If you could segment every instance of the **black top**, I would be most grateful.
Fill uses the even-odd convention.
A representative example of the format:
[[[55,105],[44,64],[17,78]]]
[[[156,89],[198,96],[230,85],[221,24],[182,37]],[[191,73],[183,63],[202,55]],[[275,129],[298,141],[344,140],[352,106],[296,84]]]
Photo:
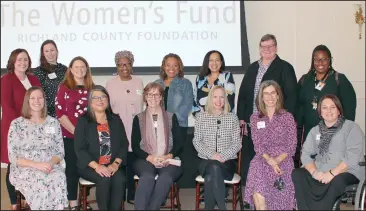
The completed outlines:
[[[67,68],[64,64],[57,63],[57,65],[50,65],[54,72],[49,72],[45,70],[39,66],[34,71],[34,75],[38,78],[45,93],[46,97],[48,115],[49,115],[56,118],[55,105],[55,99],[58,88],[60,82],[64,80],[65,75]],[[56,74],[57,78],[53,78],[54,74]]]
[[[98,123],[89,119],[85,113],[79,119],[76,125],[74,135],[74,145],[75,151],[77,158],[77,165],[79,169],[83,169],[87,167],[90,162],[94,161],[98,163],[100,156],[100,144],[99,137],[97,129]],[[110,164],[114,162],[116,158],[120,158],[122,161],[121,166],[126,164],[127,154],[129,143],[126,134],[124,126],[119,116],[113,114],[108,116],[108,124],[110,132],[111,156]]]
[[[167,102],[169,89],[169,85],[168,87],[167,85],[164,91],[164,105],[166,111],[167,109]]]
[[[277,55],[267,70],[262,79],[262,82],[266,80],[273,80],[277,82],[280,86],[283,94],[284,100],[284,108],[289,112],[294,115],[295,114],[296,98],[296,91],[297,81],[295,72],[293,66],[288,62],[283,60]],[[259,67],[258,60],[249,66],[247,71],[242,81],[239,91],[237,106],[237,113],[239,120],[243,120],[249,124],[250,117],[253,113],[254,89],[257,75]]]
[[[141,137],[141,133],[139,120],[138,116],[135,116],[133,121],[133,125],[131,139],[132,149],[135,155],[140,158],[145,159],[149,156],[149,154],[141,149],[140,147],[140,143],[142,139]],[[183,142],[182,137],[185,137],[180,134],[179,124],[177,118],[175,114],[173,114],[172,119],[172,125],[171,132],[173,140],[173,146],[172,150],[167,153],[171,153],[173,156],[173,158],[179,156],[182,151],[183,147]]]

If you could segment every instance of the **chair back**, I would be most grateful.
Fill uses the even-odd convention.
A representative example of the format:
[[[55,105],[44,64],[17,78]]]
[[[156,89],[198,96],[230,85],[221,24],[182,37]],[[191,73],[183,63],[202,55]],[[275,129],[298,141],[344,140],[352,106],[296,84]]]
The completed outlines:
[[[237,174],[240,175],[241,175],[241,164],[242,154],[242,150],[241,148],[237,154],[238,161],[237,164]],[[242,126],[240,129],[240,140],[242,141],[244,129]]]

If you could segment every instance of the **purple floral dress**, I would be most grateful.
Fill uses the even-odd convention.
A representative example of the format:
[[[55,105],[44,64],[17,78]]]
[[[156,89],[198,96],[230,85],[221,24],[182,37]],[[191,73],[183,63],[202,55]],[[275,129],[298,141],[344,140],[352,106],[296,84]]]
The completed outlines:
[[[250,164],[245,190],[244,200],[253,206],[253,193],[256,192],[262,195],[265,199],[268,210],[291,210],[293,209],[295,197],[294,196],[295,192],[291,177],[291,173],[294,168],[293,157],[295,153],[297,141],[296,124],[292,115],[286,111],[282,111],[278,114],[275,114],[271,120],[266,116],[260,118],[258,112],[254,113],[250,118],[252,138],[256,154]],[[279,177],[267,163],[262,156],[265,153],[272,157],[276,157],[283,153],[287,153],[287,158],[280,163],[279,167],[285,173],[281,176],[285,183],[284,189],[281,191],[274,187],[274,183]]]

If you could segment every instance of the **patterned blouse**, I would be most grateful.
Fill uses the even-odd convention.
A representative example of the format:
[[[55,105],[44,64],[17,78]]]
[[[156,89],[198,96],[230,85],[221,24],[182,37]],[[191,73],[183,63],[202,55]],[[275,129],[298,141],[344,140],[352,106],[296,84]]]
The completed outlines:
[[[55,100],[56,115],[59,120],[63,115],[67,116],[73,125],[76,126],[77,121],[80,116],[84,114],[87,110],[88,100],[88,95],[89,91],[82,86],[79,86],[75,89],[68,89],[64,84],[60,84],[59,90],[57,92]],[[62,133],[64,138],[69,138],[73,139],[75,136],[63,127],[62,126]]]
[[[260,60],[258,61],[259,67],[255,83],[254,92],[253,109],[253,113],[257,112],[258,111],[257,109],[256,102],[255,104],[257,93],[258,95],[260,85],[262,81],[264,75],[271,64],[273,62],[271,62],[268,64],[263,64],[262,60]]]
[[[34,75],[38,78],[41,83],[43,90],[45,91],[47,106],[48,115],[53,116],[51,117],[56,117],[56,113],[54,105],[55,103],[55,99],[58,87],[62,80],[64,79],[67,68],[66,66],[60,63],[57,63],[57,65],[53,65],[54,70],[53,72],[49,72],[39,66],[34,71]]]
[[[225,161],[237,158],[237,154],[240,150],[242,146],[240,135],[240,130],[238,117],[234,113],[230,113],[224,114],[217,116],[212,115],[207,112],[198,112],[196,118],[194,132],[193,144],[198,153],[198,157],[205,159],[211,159],[212,155],[216,152],[222,155],[222,157]]]
[[[193,113],[201,111],[201,107],[204,109],[207,100],[208,94],[212,86],[208,84],[207,76],[206,76],[201,80],[199,76],[199,74],[196,78],[196,81],[194,89],[194,101],[193,105],[192,112]],[[213,85],[217,85],[222,86],[224,87],[227,95],[230,106],[232,112],[234,111],[235,103],[235,94],[236,90],[233,75],[231,72],[226,71],[222,73],[221,72],[218,78],[214,81]]]
[[[102,165],[106,165],[110,163],[111,159],[111,153],[112,155],[111,149],[110,136],[110,132],[108,122],[105,124],[98,124],[97,129],[99,137],[100,151],[100,156],[99,161],[98,163]]]

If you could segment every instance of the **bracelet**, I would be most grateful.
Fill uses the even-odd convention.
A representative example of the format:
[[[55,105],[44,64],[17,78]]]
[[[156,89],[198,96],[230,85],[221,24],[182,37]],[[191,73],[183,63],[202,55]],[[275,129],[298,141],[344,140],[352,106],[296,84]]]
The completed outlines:
[[[334,178],[335,176],[330,169],[329,172]]]

